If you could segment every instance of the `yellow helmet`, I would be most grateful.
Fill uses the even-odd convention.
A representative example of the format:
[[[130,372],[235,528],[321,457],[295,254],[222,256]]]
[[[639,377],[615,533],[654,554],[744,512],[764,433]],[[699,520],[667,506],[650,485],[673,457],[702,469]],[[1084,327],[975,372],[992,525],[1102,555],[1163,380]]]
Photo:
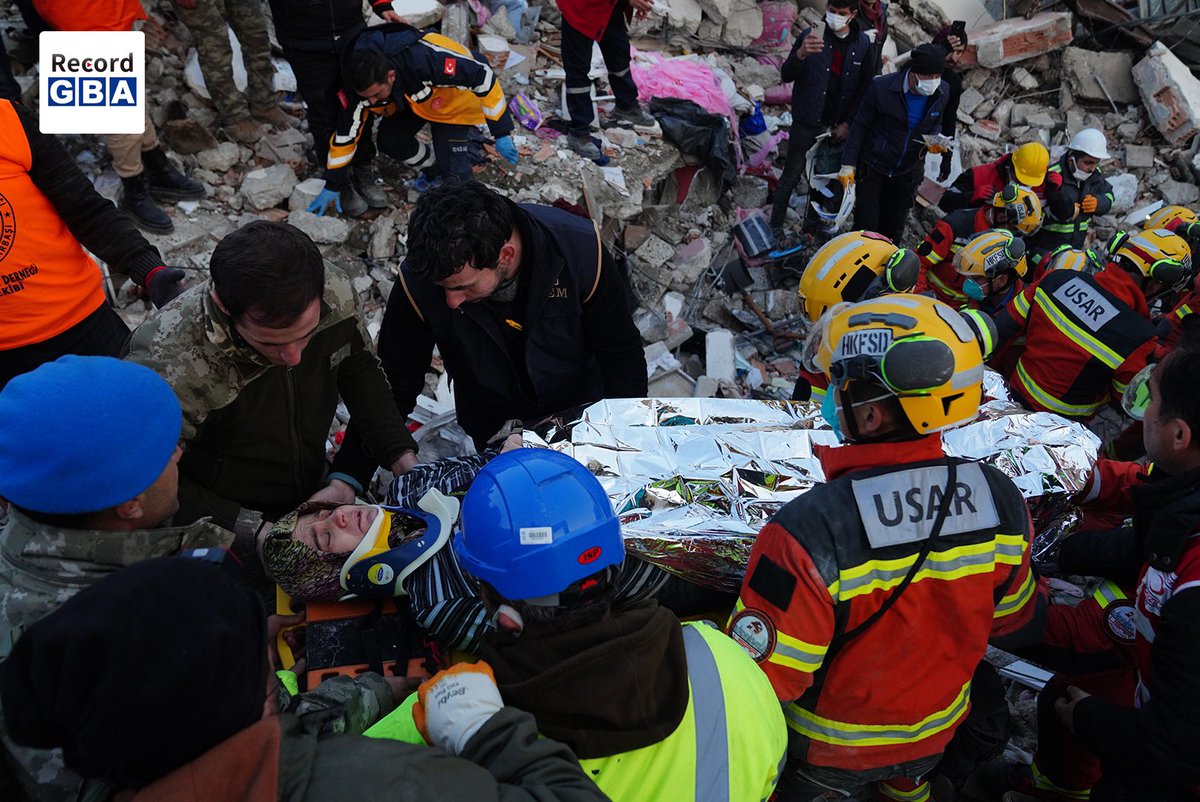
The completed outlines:
[[[1036,233],[1042,225],[1043,213],[1041,201],[1035,193],[1026,186],[1018,184],[1008,184],[994,196],[992,203],[993,207],[1006,209],[1009,221],[1009,225],[1021,234],[1026,236]]]
[[[1195,212],[1183,206],[1165,206],[1149,215],[1143,223],[1143,229],[1168,229],[1169,225],[1178,219],[1184,224],[1197,223],[1198,218]]]
[[[976,235],[954,254],[954,267],[960,275],[990,279],[1012,270],[1022,279],[1028,273],[1025,243],[1018,237],[1008,230],[992,229]]]
[[[875,232],[855,231],[836,236],[823,245],[812,257],[803,273],[798,289],[800,302],[808,319],[815,322],[831,307],[840,302],[865,300],[887,293],[908,292],[915,286],[919,272],[919,259],[913,251],[898,247],[889,239]]]
[[[815,361],[830,379],[830,389],[845,390],[856,381],[868,381],[881,385],[890,395],[894,395],[913,430],[923,436],[976,418],[982,397],[984,358],[978,326],[983,317],[966,318],[947,304],[922,295],[892,295],[838,307],[831,316]]]
[[[1155,280],[1168,287],[1180,286],[1192,277],[1192,261],[1190,247],[1182,237],[1164,229],[1146,229],[1132,234],[1119,232],[1109,241],[1108,250],[1110,257],[1135,269],[1144,277]]]
[[[1046,264],[1046,271],[1061,270],[1071,270],[1087,273],[1096,273],[1105,265],[1098,255],[1090,249],[1084,250],[1072,248],[1065,244],[1060,246],[1049,254]]]
[[[1018,183],[1030,187],[1040,186],[1045,180],[1045,175],[1049,166],[1050,155],[1045,146],[1038,142],[1029,142],[1019,147],[1013,152],[1011,161],[1014,174]]]

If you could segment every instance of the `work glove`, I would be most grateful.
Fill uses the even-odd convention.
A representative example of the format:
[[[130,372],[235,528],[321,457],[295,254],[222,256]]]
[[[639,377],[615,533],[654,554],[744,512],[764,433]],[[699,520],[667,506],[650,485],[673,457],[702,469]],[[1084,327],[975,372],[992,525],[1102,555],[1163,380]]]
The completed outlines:
[[[934,144],[928,145],[928,152],[931,154],[938,155],[949,154],[951,151],[950,147],[944,145]]]
[[[843,165],[838,174],[838,179],[845,191],[855,184],[855,167],[851,166]]]
[[[185,276],[184,270],[177,268],[161,266],[154,269],[145,277],[144,286],[155,308],[160,309],[185,290],[182,281]]]
[[[1098,200],[1096,196],[1092,195],[1084,195],[1080,204],[1081,211],[1087,214],[1091,214],[1095,212],[1098,206]]]
[[[938,174],[938,182],[944,182],[949,178],[952,168],[952,153],[948,150],[941,154],[940,166]]]
[[[320,193],[310,204],[307,209],[308,212],[313,213],[319,216],[323,216],[331,202],[335,207],[337,212],[342,214],[342,206],[340,200],[340,192],[327,188],[323,188]]]
[[[519,158],[519,154],[511,136],[504,136],[495,139],[495,147],[498,153],[507,161],[514,165],[518,164]]]
[[[486,662],[480,661],[474,664],[460,663],[441,671],[421,684],[418,690],[418,701],[413,708],[414,723],[427,742],[455,755],[461,754],[470,740],[487,721],[504,706],[497,687],[492,669]]]

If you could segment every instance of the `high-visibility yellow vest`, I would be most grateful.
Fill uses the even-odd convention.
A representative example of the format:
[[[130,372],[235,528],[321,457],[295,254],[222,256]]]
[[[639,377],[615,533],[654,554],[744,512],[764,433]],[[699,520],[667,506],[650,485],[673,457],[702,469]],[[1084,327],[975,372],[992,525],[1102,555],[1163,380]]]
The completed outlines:
[[[580,760],[583,770],[613,802],[673,802],[686,799],[701,802],[763,802],[773,793],[786,757],[787,732],[780,704],[766,675],[738,644],[704,621],[683,623],[690,695],[686,712],[677,729],[664,740],[643,748],[606,757]],[[413,722],[411,709],[417,698],[415,693],[396,710],[366,731],[366,735],[424,744]]]

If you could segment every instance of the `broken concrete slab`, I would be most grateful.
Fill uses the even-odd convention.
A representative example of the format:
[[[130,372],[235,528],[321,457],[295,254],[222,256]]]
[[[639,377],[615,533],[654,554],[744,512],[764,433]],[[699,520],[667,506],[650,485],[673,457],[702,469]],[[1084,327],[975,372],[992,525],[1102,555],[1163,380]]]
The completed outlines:
[[[1011,73],[1012,80],[1020,87],[1025,90],[1029,91],[1037,88],[1039,84],[1038,79],[1028,70],[1023,67],[1015,67]]]
[[[1132,76],[1133,58],[1129,52],[1119,51],[1096,52],[1068,46],[1062,55],[1062,73],[1075,97],[1098,102],[1107,102],[1109,98],[1119,104],[1138,103],[1138,92]]]
[[[310,178],[296,184],[289,198],[288,206],[289,210],[303,210],[307,211],[309,206],[326,186],[323,178]]]
[[[985,119],[980,120],[976,120],[974,124],[970,126],[970,130],[977,135],[993,141],[998,141],[1001,133],[1001,128],[1000,124],[993,120]]]
[[[392,9],[410,25],[416,28],[421,29],[437,24],[443,18],[443,8],[437,0],[393,0]]]
[[[735,4],[734,0],[698,0],[700,6],[706,16],[719,23],[725,22],[728,17],[732,12]]]
[[[750,175],[739,175],[736,180],[732,190],[734,206],[744,209],[753,209],[760,208],[766,205],[769,192],[769,183],[761,177]]]
[[[715,397],[720,388],[720,382],[709,375],[702,375],[696,381],[696,385],[692,397],[703,398]]]
[[[736,7],[727,17],[720,39],[726,44],[737,47],[748,47],[763,34],[763,14],[761,8],[756,4],[743,4]]]
[[[1163,136],[1171,143],[1177,145],[1184,144],[1200,130],[1200,80],[1193,75],[1185,64],[1159,41],[1148,49],[1146,57],[1133,67],[1132,74],[1151,121]]]
[[[372,221],[370,225],[370,240],[367,253],[370,258],[379,259],[391,259],[395,254],[397,242],[395,219],[390,215],[384,214]]]
[[[255,209],[264,210],[275,206],[289,197],[297,182],[294,170],[289,165],[273,165],[269,167],[257,169],[246,174],[240,189],[243,198]]]
[[[994,68],[1015,63],[1066,47],[1073,40],[1073,18],[1069,12],[1042,12],[1029,19],[1022,17],[1009,18],[970,32],[970,39],[978,64],[985,67]]]
[[[689,34],[694,34],[698,32],[703,16],[703,10],[697,0],[668,0],[668,20],[670,25]]]
[[[652,268],[658,268],[667,263],[674,256],[674,249],[666,242],[657,235],[652,234],[646,240],[634,253],[642,263]]]
[[[336,244],[344,242],[350,237],[350,223],[341,218],[328,216],[319,216],[303,210],[294,210],[288,214],[287,222],[304,232],[318,244]]]
[[[700,237],[678,248],[671,262],[671,266],[679,275],[682,282],[690,287],[701,277],[711,264],[713,256],[713,250],[708,238]]]
[[[977,89],[973,87],[966,87],[960,97],[959,105],[959,109],[969,115],[975,111],[985,99],[985,96]]]
[[[196,156],[198,165],[203,168],[218,173],[224,173],[240,161],[240,150],[237,144],[230,142],[223,142],[213,148],[199,152]]]
[[[1137,199],[1139,184],[1138,177],[1130,173],[1120,173],[1106,177],[1113,189],[1112,213],[1119,213],[1132,209]]]
[[[1125,153],[1124,163],[1126,168],[1150,168],[1154,166],[1154,162],[1155,152],[1153,147],[1146,145],[1127,144],[1124,149]]]
[[[1166,204],[1171,205],[1189,206],[1200,199],[1200,189],[1195,184],[1175,181],[1169,179],[1160,183],[1157,189]]]

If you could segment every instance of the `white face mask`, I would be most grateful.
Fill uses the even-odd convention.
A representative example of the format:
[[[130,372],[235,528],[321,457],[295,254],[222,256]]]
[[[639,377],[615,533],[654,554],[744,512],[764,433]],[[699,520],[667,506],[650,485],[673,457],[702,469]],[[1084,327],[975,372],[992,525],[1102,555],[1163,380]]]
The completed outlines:
[[[936,93],[941,83],[942,78],[933,78],[931,79],[917,79],[916,84],[915,93],[925,96],[931,96]]]
[[[1085,181],[1093,175],[1094,171],[1084,171],[1079,169],[1076,161],[1072,158],[1072,164],[1073,168],[1072,173],[1075,179],[1079,181]]]
[[[844,31],[849,26],[850,20],[850,16],[840,15],[827,11],[825,15],[825,20],[830,29],[836,33],[840,31]]]

